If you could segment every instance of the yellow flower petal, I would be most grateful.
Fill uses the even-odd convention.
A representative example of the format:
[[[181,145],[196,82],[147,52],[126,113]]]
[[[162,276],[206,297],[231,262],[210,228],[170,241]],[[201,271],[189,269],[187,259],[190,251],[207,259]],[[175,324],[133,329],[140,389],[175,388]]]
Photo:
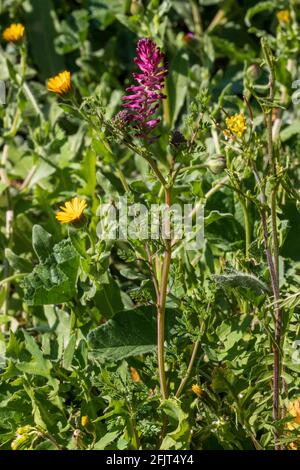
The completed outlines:
[[[193,384],[192,386],[192,390],[199,398],[202,395],[203,391],[203,389],[197,384]]]
[[[228,130],[224,131],[226,137],[228,137],[228,133],[236,136],[240,138],[242,137],[246,130],[247,129],[246,120],[245,116],[242,114],[236,114],[234,115],[226,118],[226,123],[227,129]]]
[[[15,43],[19,41],[23,38],[25,30],[25,27],[20,23],[14,23],[4,30],[2,35],[5,41]]]
[[[82,218],[84,210],[87,206],[87,204],[85,200],[81,200],[80,198],[76,197],[71,200],[72,201],[67,201],[64,206],[60,206],[61,211],[57,212],[56,215],[56,219],[63,224],[76,222],[80,220]]]
[[[49,79],[47,83],[47,87],[49,91],[56,93],[60,95],[64,95],[68,93],[70,91],[71,87],[71,73],[68,71],[64,71]]]
[[[289,10],[280,10],[282,11],[278,11],[276,14],[278,21],[285,23],[289,22],[290,16]]]

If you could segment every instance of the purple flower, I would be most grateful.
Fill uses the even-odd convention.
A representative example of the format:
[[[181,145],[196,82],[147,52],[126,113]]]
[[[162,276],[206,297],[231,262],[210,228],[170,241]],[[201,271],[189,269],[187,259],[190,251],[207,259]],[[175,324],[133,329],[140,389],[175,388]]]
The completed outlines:
[[[137,131],[137,136],[149,141],[148,135],[157,125],[160,121],[160,118],[154,118],[153,116],[159,106],[161,100],[165,98],[162,92],[164,85],[164,80],[167,73],[167,69],[163,62],[165,57],[153,40],[145,38],[138,41],[136,52],[136,57],[134,61],[142,73],[134,73],[133,76],[138,85],[129,86],[126,90],[129,94],[123,97],[124,102],[123,106],[125,110],[120,113],[125,123],[131,123]]]

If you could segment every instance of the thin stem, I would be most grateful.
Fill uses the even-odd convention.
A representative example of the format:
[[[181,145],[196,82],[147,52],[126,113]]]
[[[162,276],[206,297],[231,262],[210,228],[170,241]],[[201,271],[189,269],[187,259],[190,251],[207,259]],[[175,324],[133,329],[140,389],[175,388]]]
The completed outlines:
[[[11,276],[7,277],[4,279],[0,281],[0,287],[5,284],[9,283],[14,280],[26,276],[27,273],[17,273]]]
[[[208,165],[203,163],[204,164],[197,164],[186,167],[179,169],[177,174],[181,174],[186,172],[189,171],[193,171],[199,169],[203,169],[208,167]]]
[[[240,197],[239,199],[240,203],[242,207],[243,215],[244,219],[245,231],[245,255],[248,260],[249,257],[249,252],[251,241],[251,233],[249,215],[248,210],[245,202]]]
[[[277,421],[280,417],[279,400],[280,384],[281,350],[281,312],[280,305],[279,286],[277,274],[269,244],[269,238],[266,213],[265,206],[266,208],[266,199],[265,192],[259,177],[255,169],[254,170],[254,175],[260,190],[261,207],[260,211],[263,233],[264,244],[268,267],[270,272],[271,282],[274,299],[275,323],[275,335],[273,347],[274,362],[273,379],[273,406],[272,415],[274,420]],[[281,447],[279,441],[279,435],[276,429],[274,433],[275,441],[275,449],[280,451]]]
[[[177,391],[175,395],[177,399],[178,398],[179,398],[184,388],[190,377],[194,363],[198,350],[200,342],[200,339],[194,343],[192,353],[188,367],[185,377],[182,379]]]
[[[168,186],[167,185],[167,182],[158,168],[158,167],[154,159],[148,155],[143,155],[143,156],[147,161],[156,175],[159,180],[164,187]]]
[[[22,86],[25,94],[32,105],[37,115],[41,117],[43,120],[43,114],[39,107],[39,106],[27,83],[25,81]]]
[[[199,10],[199,7],[195,1],[196,0],[191,0],[191,6],[193,18],[194,22],[195,32],[197,36],[201,36],[203,34],[203,30],[202,25],[201,18]]]
[[[165,329],[165,311],[167,291],[169,273],[171,261],[171,243],[169,238],[168,240],[168,234],[166,234],[165,247],[162,267],[162,271],[160,289],[157,310],[157,344],[158,360],[158,364],[160,383],[161,392],[164,399],[168,399],[168,392],[167,388],[166,379],[164,359],[164,351]],[[168,208],[171,204],[171,188],[165,188],[165,202]]]

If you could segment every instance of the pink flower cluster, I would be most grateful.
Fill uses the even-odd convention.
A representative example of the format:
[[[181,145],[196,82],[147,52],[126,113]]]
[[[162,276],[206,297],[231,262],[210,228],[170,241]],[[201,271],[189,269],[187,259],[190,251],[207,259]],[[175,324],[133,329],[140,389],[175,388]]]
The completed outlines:
[[[145,38],[138,41],[136,52],[136,57],[134,61],[141,71],[140,73],[134,73],[133,76],[138,85],[129,86],[126,90],[129,94],[123,97],[124,102],[123,106],[124,110],[119,113],[118,117],[125,123],[131,123],[137,131],[137,136],[143,138],[149,142],[152,140],[148,138],[150,132],[155,128],[160,121],[160,118],[152,118],[160,104],[160,102],[165,96],[162,92],[164,85],[164,80],[167,73],[167,69],[164,63],[164,55],[154,41],[150,39]]]

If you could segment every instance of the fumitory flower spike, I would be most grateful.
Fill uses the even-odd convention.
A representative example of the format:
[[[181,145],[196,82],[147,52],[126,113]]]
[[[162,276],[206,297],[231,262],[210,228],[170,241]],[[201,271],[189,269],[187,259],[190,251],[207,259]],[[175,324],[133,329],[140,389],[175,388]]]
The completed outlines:
[[[137,131],[136,135],[150,142],[154,140],[148,136],[160,121],[160,118],[152,118],[157,110],[161,101],[165,96],[162,92],[164,85],[164,81],[167,74],[167,68],[164,62],[165,56],[153,40],[148,38],[143,38],[138,41],[136,52],[136,57],[134,61],[140,70],[140,73],[134,73],[133,76],[138,85],[131,85],[126,90],[129,94],[123,97],[124,104],[123,105],[124,111],[118,114],[118,118],[123,120],[127,124],[132,124]]]

